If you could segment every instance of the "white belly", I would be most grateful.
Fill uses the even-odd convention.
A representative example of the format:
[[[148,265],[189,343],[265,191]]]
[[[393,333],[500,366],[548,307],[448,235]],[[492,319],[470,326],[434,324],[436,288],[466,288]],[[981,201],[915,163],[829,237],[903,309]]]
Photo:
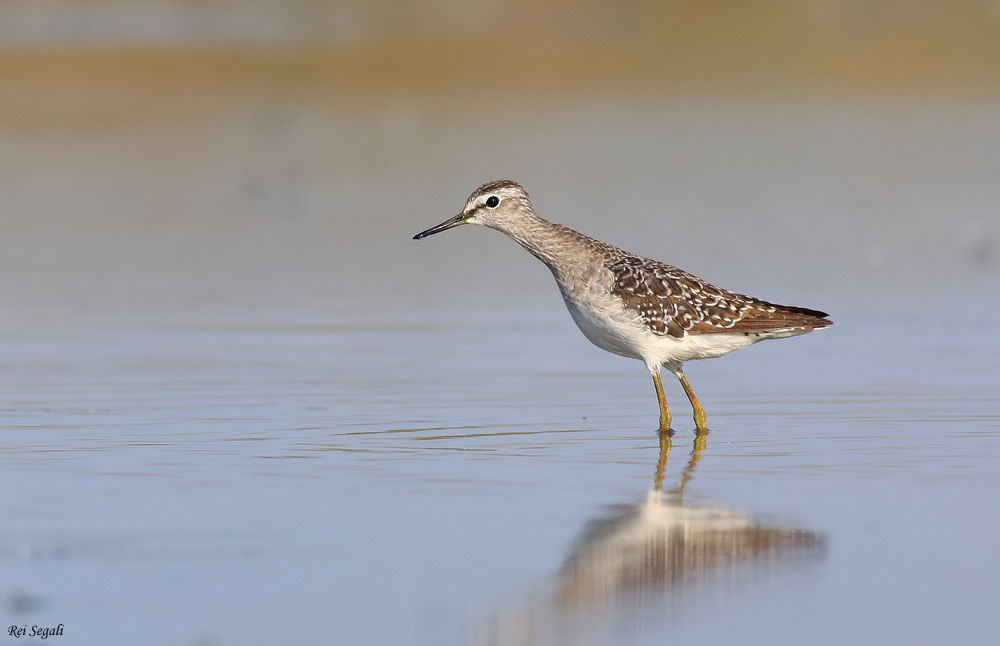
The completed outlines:
[[[573,302],[564,299],[567,307],[575,323],[587,339],[600,348],[612,353],[636,359],[645,359],[641,349],[645,342],[644,337],[650,334],[638,316],[619,308],[611,306],[598,309],[582,307]]]
[[[611,299],[596,306],[583,307],[568,299],[564,299],[572,318],[587,339],[600,348],[619,355],[642,360],[648,365],[678,365],[686,361],[698,359],[716,358],[768,338],[778,338],[805,332],[801,330],[759,334],[729,333],[689,334],[682,338],[656,335],[649,330],[636,313],[627,310]]]

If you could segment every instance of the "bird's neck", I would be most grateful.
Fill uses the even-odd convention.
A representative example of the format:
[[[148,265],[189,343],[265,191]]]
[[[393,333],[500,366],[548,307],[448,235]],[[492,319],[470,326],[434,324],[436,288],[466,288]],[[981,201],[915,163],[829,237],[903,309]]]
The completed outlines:
[[[522,218],[516,222],[516,226],[512,226],[502,231],[544,263],[550,267],[562,261],[566,254],[575,253],[579,248],[580,244],[586,237],[571,229],[548,221],[536,216]]]
[[[570,228],[550,222],[535,215],[517,222],[517,224],[503,231],[547,266],[558,278],[561,271],[575,267],[579,259],[588,257],[602,244]]]

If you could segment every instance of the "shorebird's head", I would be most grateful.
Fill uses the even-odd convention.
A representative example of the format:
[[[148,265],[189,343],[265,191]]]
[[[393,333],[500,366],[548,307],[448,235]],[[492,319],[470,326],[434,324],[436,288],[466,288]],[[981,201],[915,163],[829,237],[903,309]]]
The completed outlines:
[[[420,239],[463,224],[477,224],[508,232],[520,222],[527,218],[535,218],[528,194],[518,183],[510,180],[498,180],[485,184],[474,191],[468,199],[462,213],[438,225],[416,234],[413,239]]]

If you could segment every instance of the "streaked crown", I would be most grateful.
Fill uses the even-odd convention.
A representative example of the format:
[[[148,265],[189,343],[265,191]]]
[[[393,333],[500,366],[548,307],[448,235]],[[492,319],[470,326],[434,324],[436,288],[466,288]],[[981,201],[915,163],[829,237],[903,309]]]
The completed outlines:
[[[511,180],[502,179],[485,183],[470,194],[463,212],[469,214],[480,208],[492,209],[497,208],[504,200],[509,200],[524,207],[533,212],[532,205],[528,193],[520,184]],[[513,206],[513,203],[506,206]],[[497,198],[492,200],[489,198]]]

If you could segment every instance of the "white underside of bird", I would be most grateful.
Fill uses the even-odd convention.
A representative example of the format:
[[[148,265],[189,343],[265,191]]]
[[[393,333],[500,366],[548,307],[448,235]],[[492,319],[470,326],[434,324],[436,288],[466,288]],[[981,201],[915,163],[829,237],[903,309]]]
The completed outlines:
[[[582,303],[568,297],[563,292],[563,299],[572,318],[585,337],[599,348],[618,355],[641,360],[648,366],[666,366],[672,369],[687,361],[720,357],[733,351],[745,348],[765,339],[789,337],[805,333],[810,330],[799,328],[752,333],[740,332],[735,333],[687,334],[680,338],[654,334],[635,311],[627,309],[617,297],[595,289],[589,296],[589,303]]]

